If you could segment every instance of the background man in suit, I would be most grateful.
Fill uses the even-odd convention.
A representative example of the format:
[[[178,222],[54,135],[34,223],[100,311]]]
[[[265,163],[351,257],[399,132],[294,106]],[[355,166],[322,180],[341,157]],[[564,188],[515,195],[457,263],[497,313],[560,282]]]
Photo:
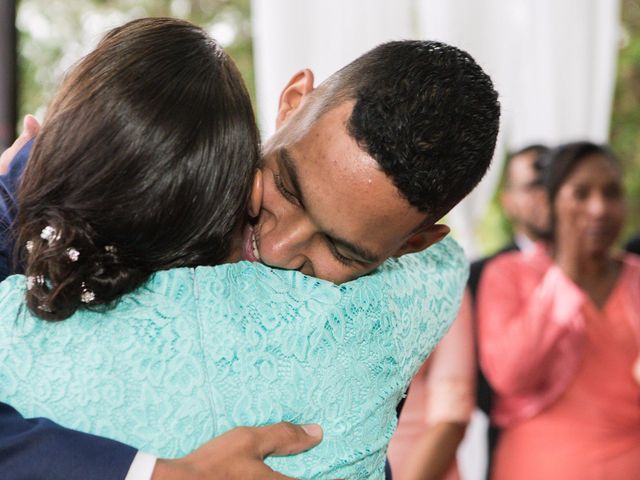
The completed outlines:
[[[544,190],[542,184],[542,165],[539,159],[550,150],[545,146],[536,144],[528,146],[516,152],[509,157],[505,166],[502,191],[500,193],[500,203],[505,215],[511,224],[513,234],[510,242],[494,254],[471,263],[468,285],[475,302],[476,295],[482,272],[486,264],[498,255],[509,251],[518,250],[524,251],[530,248],[537,242],[546,239],[549,223],[549,210]],[[489,416],[491,409],[493,391],[479,369],[477,379],[477,406]],[[497,441],[499,431],[491,425],[488,432],[489,460],[489,470],[491,465],[491,455]]]
[[[640,235],[637,235],[631,239],[625,246],[625,250],[631,253],[635,254],[640,255]]]

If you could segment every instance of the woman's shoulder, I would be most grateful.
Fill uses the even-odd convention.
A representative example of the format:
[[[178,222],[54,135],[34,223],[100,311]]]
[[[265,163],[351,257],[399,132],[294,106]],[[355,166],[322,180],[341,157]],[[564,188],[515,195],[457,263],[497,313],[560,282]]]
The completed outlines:
[[[632,288],[636,288],[640,287],[640,255],[632,253],[625,253],[622,257],[622,261],[624,276],[629,284],[633,286]]]
[[[483,276],[488,272],[495,274],[506,275],[513,277],[530,274],[535,275],[543,274],[553,263],[553,261],[549,254],[548,249],[543,243],[537,243],[534,247],[526,251],[515,250],[502,253],[491,259],[487,264]]]
[[[25,297],[27,283],[25,275],[12,275],[0,283],[0,310],[3,314],[0,324],[15,331],[26,328],[30,329],[34,326],[39,330],[46,329],[47,325],[61,323],[65,327],[59,327],[58,330],[96,323],[103,323],[107,320],[135,316],[150,319],[160,317],[167,318],[181,314],[183,317],[186,309],[194,309],[193,268],[179,268],[155,273],[143,285],[134,291],[124,295],[110,305],[93,308],[81,308],[63,322],[48,322],[40,320],[27,306]]]
[[[198,267],[195,274],[197,295],[201,303],[235,303],[238,308],[256,302],[283,302],[312,301],[326,305],[369,302],[374,298],[395,301],[406,298],[415,293],[434,291],[446,297],[459,297],[468,276],[468,262],[461,247],[452,239],[447,238],[424,251],[389,259],[372,273],[340,285],[292,271],[276,269],[257,263],[244,262],[211,267]]]
[[[623,264],[628,268],[634,271],[640,271],[640,255],[633,253],[625,252],[622,258]]]
[[[340,285],[304,275],[298,272],[273,269],[259,264],[245,262],[217,267],[200,267],[196,269],[196,292],[199,316],[206,333],[214,327],[227,335],[229,345],[251,332],[269,332],[268,341],[300,358],[310,355],[327,356],[327,350],[349,351],[357,343],[363,357],[376,358],[380,355],[394,356],[400,366],[414,368],[416,359],[422,359],[448,329],[456,315],[468,274],[468,263],[461,248],[453,239],[446,239],[424,251],[389,260],[371,274]]]

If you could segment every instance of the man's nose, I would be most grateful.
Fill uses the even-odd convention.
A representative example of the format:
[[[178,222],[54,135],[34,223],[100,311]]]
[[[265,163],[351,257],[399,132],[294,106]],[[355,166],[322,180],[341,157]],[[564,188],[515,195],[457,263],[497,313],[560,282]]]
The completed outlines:
[[[267,240],[265,255],[272,266],[294,270],[308,269],[309,260],[308,251],[316,232],[313,224],[304,216],[300,216],[279,223],[277,231],[272,232],[272,238]]]

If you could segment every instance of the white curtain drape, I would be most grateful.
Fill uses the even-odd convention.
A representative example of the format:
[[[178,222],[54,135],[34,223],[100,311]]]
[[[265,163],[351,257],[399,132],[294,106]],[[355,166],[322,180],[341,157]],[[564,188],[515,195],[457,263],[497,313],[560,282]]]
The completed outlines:
[[[300,69],[309,68],[314,72],[317,85],[334,72],[374,46],[386,40],[412,37],[412,0],[365,0],[253,0],[252,5],[255,67],[259,122],[264,138],[273,133],[279,95],[286,82]]]
[[[469,51],[493,78],[500,93],[503,110],[501,134],[492,169],[472,195],[452,212],[448,219],[457,237],[472,258],[480,252],[473,235],[494,192],[500,173],[505,151],[516,149],[533,142],[554,143],[582,138],[607,141],[616,65],[620,0],[412,0],[252,0],[256,81],[259,121],[265,138],[273,132],[280,90],[294,73],[303,68],[312,68],[318,82],[368,49],[387,40],[409,38],[425,38],[441,40]]]
[[[438,39],[468,50],[493,78],[500,93],[503,109],[500,139],[492,169],[482,183],[450,216],[449,220],[469,255],[474,256],[479,252],[474,233],[499,180],[505,150],[515,150],[532,143],[554,144],[579,139],[588,139],[598,142],[607,142],[614,89],[619,32],[620,4],[618,0],[477,0],[425,0],[418,2],[419,31],[426,38]]]

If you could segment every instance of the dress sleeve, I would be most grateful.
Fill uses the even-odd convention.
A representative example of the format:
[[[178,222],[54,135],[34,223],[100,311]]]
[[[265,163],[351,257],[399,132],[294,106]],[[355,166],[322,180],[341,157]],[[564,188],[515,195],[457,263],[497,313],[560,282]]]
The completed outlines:
[[[554,264],[538,271],[522,260],[523,253],[500,256],[488,264],[481,280],[477,305],[480,360],[484,373],[495,390],[502,395],[518,394],[538,390],[553,377],[554,369],[568,368],[565,362],[560,361],[567,353],[575,350],[584,330],[584,321],[581,310],[586,298],[585,293],[580,289]]]
[[[426,377],[427,395],[425,413],[427,423],[447,422],[468,423],[472,414],[475,403],[475,379],[476,365],[474,352],[472,326],[472,313],[470,295],[468,289],[464,295],[460,310],[451,328],[438,345],[434,351]]]

